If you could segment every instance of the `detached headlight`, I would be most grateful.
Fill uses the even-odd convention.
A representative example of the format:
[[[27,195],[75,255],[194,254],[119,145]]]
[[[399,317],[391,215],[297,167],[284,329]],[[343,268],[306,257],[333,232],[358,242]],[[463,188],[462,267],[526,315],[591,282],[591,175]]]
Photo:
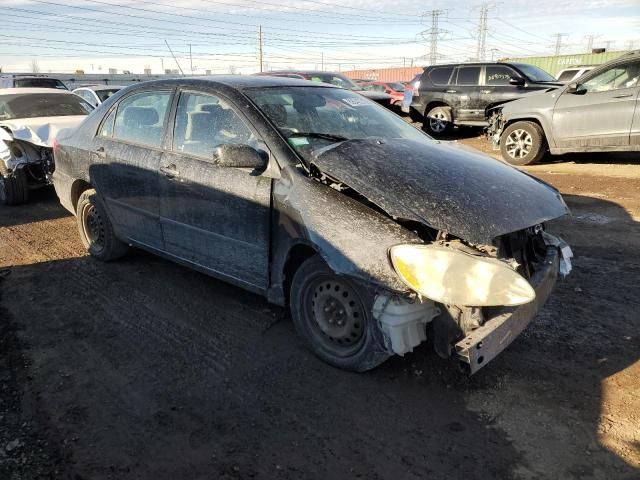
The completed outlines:
[[[390,257],[396,273],[411,289],[430,299],[444,304],[462,306],[501,306],[525,304],[535,299],[535,291],[527,280],[506,264],[495,259],[471,255],[464,252],[441,246],[431,245],[400,245],[390,248]]]

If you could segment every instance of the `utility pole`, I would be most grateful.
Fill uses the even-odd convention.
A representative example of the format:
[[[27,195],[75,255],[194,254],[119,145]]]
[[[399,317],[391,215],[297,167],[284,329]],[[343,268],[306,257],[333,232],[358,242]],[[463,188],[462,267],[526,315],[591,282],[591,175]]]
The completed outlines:
[[[430,65],[434,65],[437,63],[438,55],[437,51],[438,47],[438,39],[442,37],[440,36],[448,32],[439,28],[439,17],[446,12],[443,10],[431,10],[433,11],[423,13],[423,18],[429,14],[431,15],[431,28],[420,33],[421,35],[429,41],[429,52],[428,56]]]
[[[560,54],[562,46],[562,41],[563,37],[568,37],[569,34],[565,33],[557,33],[552,36],[556,38],[555,47],[555,54],[556,56]]]
[[[604,42],[605,44],[606,51],[609,51],[611,47],[611,45],[615,44],[615,41],[613,40],[608,40]]]
[[[490,50],[491,54],[491,59],[492,63],[494,61],[494,57],[497,52],[499,52],[499,49],[495,48],[491,48]]]
[[[189,44],[189,49],[190,63],[190,67],[191,75],[193,75],[193,68],[192,55],[192,51],[191,44]]]
[[[488,18],[489,4],[485,4],[481,5],[480,12],[480,16],[478,28],[478,37],[476,58],[480,61],[484,61],[486,56],[486,39],[488,27]]]
[[[321,70],[324,71],[324,53],[322,50],[321,55]]]
[[[633,50],[635,45],[635,41],[633,40],[628,40],[627,42],[626,49],[629,50]]]
[[[262,28],[260,24],[259,26],[258,38],[259,46],[258,44],[259,50],[259,71],[263,73],[263,41]]]

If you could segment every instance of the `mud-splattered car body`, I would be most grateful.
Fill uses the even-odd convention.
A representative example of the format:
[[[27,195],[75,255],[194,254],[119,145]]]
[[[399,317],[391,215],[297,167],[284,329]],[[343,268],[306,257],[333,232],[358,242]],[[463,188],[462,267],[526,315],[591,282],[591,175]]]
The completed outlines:
[[[392,354],[406,354],[426,339],[430,327],[437,351],[443,356],[457,356],[474,373],[507,346],[534,316],[551,291],[559,269],[568,274],[570,251],[563,242],[545,233],[543,223],[566,214],[567,208],[555,188],[488,157],[437,142],[380,106],[346,90],[290,78],[232,76],[147,82],[124,90],[109,98],[74,134],[58,141],[54,184],[62,205],[77,215],[84,243],[97,258],[108,259],[123,254],[125,244],[138,246],[267,297],[273,303],[290,306],[295,326],[316,354],[331,364],[355,370],[371,369]],[[424,253],[463,263],[490,270],[498,268],[531,294],[521,305],[497,303],[493,291],[475,303],[467,304],[465,288],[449,287],[431,298],[423,287],[412,287],[405,270],[403,254]],[[217,112],[219,118],[208,126],[206,140],[240,122],[247,135],[241,144],[216,144],[202,157],[187,151],[201,146],[181,132],[198,132],[196,118],[211,120],[204,112]],[[151,149],[121,138],[130,130],[118,129],[118,116],[134,118],[129,112],[163,133]],[[312,317],[327,342],[340,340],[341,350],[314,344],[300,318]],[[136,103],[159,105],[158,93],[167,96],[159,112],[141,111]],[[93,231],[90,224],[98,216],[109,229]],[[317,271],[326,280],[304,282]],[[465,282],[465,274],[452,274],[449,280]],[[352,338],[341,336],[346,321]],[[111,238],[95,248],[94,238]],[[207,98],[195,108],[192,97]],[[313,126],[325,129],[317,133],[303,130]],[[224,159],[229,150],[238,156]],[[463,304],[447,303],[458,298]],[[307,283],[316,289],[305,291]]]
[[[52,151],[54,140],[60,131],[69,128],[75,128],[93,108],[68,91],[42,88],[15,88],[0,90],[0,203],[13,205],[27,202],[29,191],[50,184],[54,167]]]

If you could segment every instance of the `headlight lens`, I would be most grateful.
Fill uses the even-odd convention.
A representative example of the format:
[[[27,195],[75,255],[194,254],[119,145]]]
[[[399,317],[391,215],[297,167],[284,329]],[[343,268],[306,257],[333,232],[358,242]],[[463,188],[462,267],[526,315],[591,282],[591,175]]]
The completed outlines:
[[[529,282],[504,262],[495,259],[477,256],[443,246],[433,245],[399,245],[391,248],[390,253],[391,260],[396,272],[406,285],[418,293],[430,299],[444,304],[462,306],[501,306],[525,304],[535,299],[535,292]]]

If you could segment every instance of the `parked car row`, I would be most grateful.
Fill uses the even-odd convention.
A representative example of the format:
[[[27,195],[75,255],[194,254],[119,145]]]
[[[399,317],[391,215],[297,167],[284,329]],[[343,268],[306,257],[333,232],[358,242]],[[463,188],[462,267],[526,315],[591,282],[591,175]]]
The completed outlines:
[[[358,371],[372,369],[393,355],[405,355],[431,336],[437,353],[459,361],[473,374],[495,357],[526,327],[549,296],[557,276],[571,271],[571,249],[560,239],[545,232],[545,223],[568,213],[558,190],[501,162],[434,139],[366,96],[379,91],[363,90],[330,73],[289,71],[259,76],[223,76],[146,82],[109,93],[97,107],[67,91],[48,89],[0,90],[0,195],[5,203],[21,203],[31,187],[52,182],[62,205],[76,216],[80,238],[92,257],[106,262],[124,256],[130,247],[138,247],[265,296],[270,302],[287,307],[302,341],[321,359],[340,368]],[[542,72],[519,64],[474,64],[427,67],[416,85],[413,110],[426,116],[427,129],[442,134],[438,126],[488,124],[490,136],[510,163],[537,161],[547,148],[553,153],[581,150],[640,150],[639,57],[637,52],[595,69],[566,86]],[[431,94],[450,103],[434,105],[429,100]],[[436,116],[432,110],[439,108],[450,116]],[[593,129],[595,118],[607,118]],[[370,82],[386,89],[389,84]]]

